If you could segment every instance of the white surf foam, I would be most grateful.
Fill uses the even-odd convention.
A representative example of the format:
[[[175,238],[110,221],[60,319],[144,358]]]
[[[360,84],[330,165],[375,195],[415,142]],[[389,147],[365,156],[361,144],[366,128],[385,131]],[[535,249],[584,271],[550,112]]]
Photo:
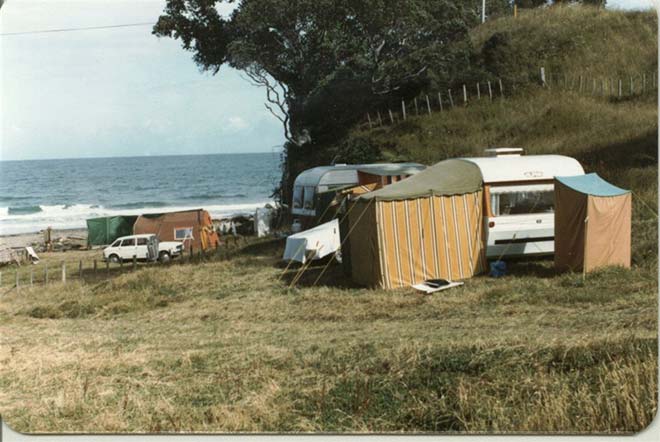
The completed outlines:
[[[63,205],[41,206],[41,211],[36,213],[22,214],[8,214],[8,207],[0,207],[0,235],[6,235],[37,232],[45,229],[49,226],[54,229],[86,228],[86,219],[98,217],[124,215],[135,215],[178,211],[203,208],[208,211],[213,218],[219,218],[241,214],[252,214],[256,209],[274,202],[267,200],[261,202],[251,203],[219,205],[204,205],[148,208],[126,209],[107,209],[101,206],[79,204],[67,206]]]

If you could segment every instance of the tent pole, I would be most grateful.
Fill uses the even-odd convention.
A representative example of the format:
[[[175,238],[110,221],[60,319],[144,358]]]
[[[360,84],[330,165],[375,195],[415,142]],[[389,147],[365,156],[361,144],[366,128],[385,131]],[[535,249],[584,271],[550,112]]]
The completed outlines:
[[[587,239],[588,219],[589,219],[588,214],[584,221],[584,228],[585,232],[584,234],[583,255],[583,276],[582,274],[583,283],[586,279],[586,264],[587,258],[587,242],[586,237]]]
[[[294,260],[292,258],[287,265],[278,278],[278,280],[280,280],[288,270]],[[294,254],[294,257],[298,255],[298,254],[305,245],[305,244],[303,241]]]
[[[288,287],[289,289],[293,287],[300,279],[309,266],[311,265],[312,259],[307,259],[306,263],[301,267]],[[318,241],[316,242],[314,251],[318,251],[319,249],[318,244],[319,246]]]

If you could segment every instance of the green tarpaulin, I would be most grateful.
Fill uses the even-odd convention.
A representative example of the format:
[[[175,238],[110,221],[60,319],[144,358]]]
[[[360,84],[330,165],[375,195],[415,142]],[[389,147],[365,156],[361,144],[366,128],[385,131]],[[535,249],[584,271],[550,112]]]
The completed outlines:
[[[113,216],[111,217],[103,217],[90,219],[86,219],[88,232],[88,246],[99,245],[104,245],[111,244],[117,237],[133,235],[133,226],[138,216]]]
[[[376,191],[363,194],[359,199],[364,200],[374,199],[387,201],[391,201],[424,197],[434,195],[459,195],[478,191],[482,186],[482,176],[478,166],[471,162],[458,159],[451,159],[436,164],[404,180],[387,186]]]

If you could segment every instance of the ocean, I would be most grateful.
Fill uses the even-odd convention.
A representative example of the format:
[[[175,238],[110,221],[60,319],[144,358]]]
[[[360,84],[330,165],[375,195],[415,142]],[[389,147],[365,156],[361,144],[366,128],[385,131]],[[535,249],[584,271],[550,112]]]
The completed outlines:
[[[255,154],[235,154],[98,158],[22,161],[0,161],[0,231],[1,235],[35,232],[50,227],[57,229],[86,227],[86,218],[116,215],[133,215],[181,210],[195,208],[205,208],[214,218],[243,213],[253,213],[255,209],[273,201],[271,195],[280,178],[279,153],[259,153]]]

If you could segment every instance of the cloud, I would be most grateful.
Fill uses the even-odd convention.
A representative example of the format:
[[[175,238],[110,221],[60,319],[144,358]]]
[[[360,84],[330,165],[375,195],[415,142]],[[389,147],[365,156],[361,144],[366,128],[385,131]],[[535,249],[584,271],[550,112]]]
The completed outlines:
[[[230,130],[235,132],[244,130],[248,128],[249,124],[242,118],[238,116],[233,116],[228,118],[228,127]]]

